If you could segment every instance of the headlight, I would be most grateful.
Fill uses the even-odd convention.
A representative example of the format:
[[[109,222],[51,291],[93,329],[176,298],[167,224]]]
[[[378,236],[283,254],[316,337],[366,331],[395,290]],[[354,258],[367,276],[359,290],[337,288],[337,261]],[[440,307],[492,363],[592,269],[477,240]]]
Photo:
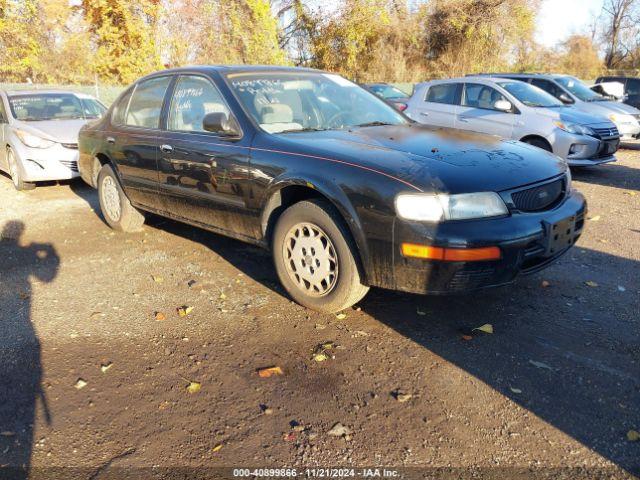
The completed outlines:
[[[44,149],[52,147],[56,143],[54,142],[30,133],[26,131],[18,129],[15,129],[14,131],[23,144],[28,147],[35,148]]]
[[[566,132],[574,134],[585,135],[591,135],[595,132],[589,127],[573,123],[558,121],[554,121],[555,126]]]
[[[453,195],[441,194],[401,194],[396,197],[395,205],[397,214],[402,218],[409,220],[438,222],[439,221],[471,219],[500,216],[508,213],[507,207],[499,195],[493,192],[474,193]]]
[[[569,167],[567,167],[566,174],[566,183],[567,181],[566,190],[567,192],[571,192],[572,184],[572,176]]]
[[[608,118],[613,122],[617,124],[632,124],[636,123],[636,121],[634,117],[630,115],[624,114],[617,114],[611,113],[613,114],[609,114]]]

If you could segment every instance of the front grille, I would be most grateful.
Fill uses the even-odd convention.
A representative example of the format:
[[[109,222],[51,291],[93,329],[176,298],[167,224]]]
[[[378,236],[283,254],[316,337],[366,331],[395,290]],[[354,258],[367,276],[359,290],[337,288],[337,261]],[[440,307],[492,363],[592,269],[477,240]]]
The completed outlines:
[[[554,181],[515,192],[511,193],[511,198],[514,205],[518,210],[526,212],[532,212],[539,211],[551,208],[561,200],[565,189],[565,185],[563,177]]]
[[[78,172],[78,165],[77,161],[71,160],[60,160],[60,163],[74,172]]]
[[[614,126],[610,127],[591,127],[595,134],[598,138],[602,139],[619,138],[619,132],[617,127]]]
[[[77,150],[78,148],[78,144],[76,143],[62,143],[62,146],[69,149]]]

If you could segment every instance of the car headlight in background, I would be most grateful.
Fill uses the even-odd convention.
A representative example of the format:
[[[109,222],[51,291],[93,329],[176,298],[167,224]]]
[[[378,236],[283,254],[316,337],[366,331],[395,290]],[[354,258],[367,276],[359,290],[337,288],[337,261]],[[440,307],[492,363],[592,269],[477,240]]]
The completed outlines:
[[[554,121],[555,126],[566,132],[574,134],[585,135],[593,135],[594,131],[589,127],[573,123],[558,121]]]
[[[409,220],[437,222],[441,221],[483,218],[500,216],[508,214],[507,206],[496,192],[480,192],[454,195],[442,194],[401,194],[396,197],[395,205],[397,214],[402,218]]]
[[[14,131],[23,144],[28,147],[35,148],[44,149],[52,147],[56,142],[46,139],[28,132],[24,130],[16,129]]]
[[[613,113],[608,115],[608,118],[613,122],[617,124],[628,124],[633,125],[637,123],[638,123],[635,118],[631,115],[625,114]]]

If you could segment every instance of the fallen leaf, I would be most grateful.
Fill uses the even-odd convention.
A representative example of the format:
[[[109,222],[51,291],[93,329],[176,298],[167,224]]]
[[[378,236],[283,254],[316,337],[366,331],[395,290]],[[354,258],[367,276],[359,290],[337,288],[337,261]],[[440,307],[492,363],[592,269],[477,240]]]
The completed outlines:
[[[618,285],[620,286],[617,286],[617,290],[621,292],[625,292],[626,290],[626,288],[622,286]]]
[[[352,433],[350,429],[339,422],[336,422],[332,427],[327,433],[328,435],[337,437],[341,437],[349,435]]]
[[[2,431],[1,433],[0,431],[0,436],[6,437],[10,437],[15,436],[15,432],[11,431]]]
[[[367,332],[359,330],[352,332],[352,338],[366,337],[370,335]]]
[[[319,352],[321,353],[317,353],[313,354],[312,359],[317,362],[322,362],[327,360],[331,357],[329,355],[324,352]]]
[[[86,382],[82,378],[78,379],[75,385],[75,387],[78,391],[79,390],[87,386],[87,382]]]
[[[344,313],[338,313],[337,315],[336,313],[336,318],[340,320],[342,320],[346,318],[348,316]]]
[[[626,192],[622,192],[626,195],[632,196],[636,196],[637,194],[637,192],[631,191],[624,191]]]
[[[199,382],[191,381],[187,387],[186,388],[187,392],[191,394],[194,394],[199,392],[201,388],[201,384]]]
[[[546,280],[544,280],[541,282],[541,286],[544,288],[546,288],[550,286],[550,282]]]
[[[217,444],[212,448],[212,452],[214,453],[217,452],[222,449],[223,445],[221,444]]]
[[[223,300],[227,298],[227,297],[224,292],[221,292],[219,298],[219,299]]]
[[[535,367],[549,370],[553,371],[553,368],[547,364],[545,363],[532,360],[529,360],[529,363],[535,366]]]
[[[627,433],[627,439],[632,442],[636,442],[636,441],[640,440],[640,434],[638,431],[634,430],[629,430]]]
[[[105,315],[101,312],[99,311],[95,311],[97,312],[93,312],[90,316],[90,319],[94,319]]]
[[[477,327],[472,330],[476,331],[475,330],[481,331],[485,333],[492,334],[494,333],[493,327],[492,325],[487,323],[479,327]]]
[[[473,339],[473,336],[464,334],[463,333],[462,338],[463,340],[468,341],[469,341]]]
[[[392,395],[398,402],[403,403],[408,401],[412,398],[412,394],[405,392],[401,390],[397,390],[393,392],[392,391]]]
[[[600,239],[600,241],[599,239],[600,243],[606,244],[609,243],[607,239]]]
[[[294,432],[283,433],[283,439],[286,441],[295,441],[297,437],[297,434]]]
[[[192,312],[194,307],[190,306],[183,306],[176,309],[179,316],[184,317],[191,313]]]
[[[522,393],[522,390],[517,388],[511,387],[510,386],[510,390],[514,393],[518,394]]]
[[[599,286],[599,284],[593,281],[586,281],[585,284],[586,285],[590,287],[595,288]]]
[[[596,216],[590,217],[587,219],[594,222],[599,221],[601,217],[600,215],[596,215]]]
[[[23,300],[26,300],[30,298],[30,295],[28,293],[24,292],[19,292],[19,298]]]
[[[155,315],[156,322],[157,321],[162,321],[166,320],[166,316],[164,313],[160,312],[156,312]]]
[[[264,378],[268,378],[275,375],[283,375],[284,373],[280,366],[270,366],[272,367],[261,368],[257,370],[259,377]]]
[[[322,324],[315,324],[315,329],[320,330],[324,330],[326,327],[326,325]]]
[[[416,313],[421,316],[425,316],[427,313],[427,312],[422,310],[419,308],[417,308]]]
[[[151,276],[152,280],[157,283],[162,283],[164,282],[164,278],[162,276],[152,275]]]
[[[106,373],[113,365],[113,363],[111,362],[109,362],[106,364],[101,365],[101,369],[102,373]]]

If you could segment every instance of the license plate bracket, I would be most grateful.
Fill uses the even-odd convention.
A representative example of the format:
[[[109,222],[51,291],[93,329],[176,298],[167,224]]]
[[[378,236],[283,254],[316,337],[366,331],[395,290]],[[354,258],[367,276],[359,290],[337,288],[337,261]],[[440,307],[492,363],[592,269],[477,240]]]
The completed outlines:
[[[575,215],[566,218],[554,223],[543,221],[546,234],[546,241],[545,256],[553,256],[561,252],[573,244],[575,236],[576,217]]]

